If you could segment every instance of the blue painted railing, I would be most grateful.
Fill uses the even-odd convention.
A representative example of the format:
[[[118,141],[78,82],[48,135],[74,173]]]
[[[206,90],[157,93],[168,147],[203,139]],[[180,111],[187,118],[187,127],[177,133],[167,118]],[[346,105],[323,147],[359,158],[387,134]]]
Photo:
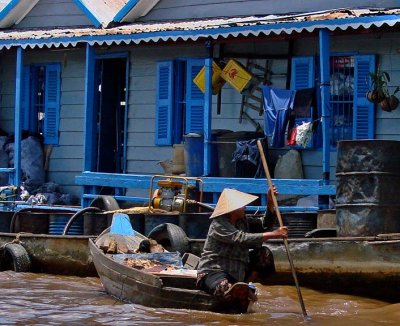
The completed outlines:
[[[92,199],[96,197],[99,193],[101,188],[107,187],[117,189],[121,194],[121,189],[129,189],[146,190],[150,191],[152,175],[139,175],[119,174],[88,172],[84,172],[79,176],[77,176],[75,180],[77,184],[83,187],[82,206],[85,207],[89,205]],[[205,177],[200,179],[203,181],[203,193],[212,193],[212,201],[207,204],[215,204],[220,194],[225,187],[234,188],[242,191],[260,196],[261,200],[261,206],[249,206],[248,209],[252,211],[258,210],[263,211],[266,205],[267,182],[266,179],[240,178]],[[281,195],[297,195],[302,196],[317,195],[323,198],[330,196],[335,195],[336,191],[335,185],[326,185],[323,180],[313,179],[274,179],[273,182]],[[126,201],[134,203],[144,203],[148,202],[150,196],[150,192],[148,196],[134,196],[116,195],[114,196],[117,201]],[[297,206],[280,206],[280,211],[316,211],[322,208],[328,208],[320,206],[307,207]]]

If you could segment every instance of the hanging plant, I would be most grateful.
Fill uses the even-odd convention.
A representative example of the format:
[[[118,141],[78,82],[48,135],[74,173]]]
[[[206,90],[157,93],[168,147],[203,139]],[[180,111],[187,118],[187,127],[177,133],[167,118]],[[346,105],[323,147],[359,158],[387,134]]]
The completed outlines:
[[[388,85],[390,81],[390,77],[388,73],[384,71],[380,71],[379,67],[376,73],[370,72],[371,84],[371,90],[367,92],[367,99],[372,102],[379,104],[384,111],[390,112],[396,109],[399,104],[399,99],[394,95],[399,91],[399,87],[396,88],[392,95],[391,93],[390,95]]]
[[[383,110],[389,112],[393,111],[394,110],[398,107],[399,103],[399,100],[394,94],[398,92],[399,91],[399,87],[398,86],[393,94],[386,97],[379,103],[382,109]]]
[[[376,73],[370,72],[371,85],[371,89],[367,93],[367,99],[372,102],[375,103],[380,103],[386,96],[388,92],[387,85],[390,78],[388,73],[383,71],[380,71],[378,67],[378,71]]]

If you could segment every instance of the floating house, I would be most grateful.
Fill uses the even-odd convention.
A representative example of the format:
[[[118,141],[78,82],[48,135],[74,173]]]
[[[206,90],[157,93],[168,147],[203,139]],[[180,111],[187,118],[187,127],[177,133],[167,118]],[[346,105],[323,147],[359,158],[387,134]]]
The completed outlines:
[[[21,154],[24,132],[40,135],[44,148],[45,181],[58,183],[65,192],[79,196],[85,206],[98,194],[111,194],[119,201],[142,202],[148,201],[151,176],[165,173],[159,162],[172,158],[177,145],[186,143],[189,154],[201,156],[200,171],[190,176],[201,178],[204,192],[210,194],[208,202],[215,202],[224,187],[233,187],[243,191],[262,195],[260,205],[265,205],[267,185],[265,178],[258,178],[246,167],[244,172],[228,172],[222,166],[224,152],[230,162],[233,153],[229,146],[242,138],[248,140],[260,133],[266,135],[270,162],[294,148],[301,154],[301,177],[292,178],[290,164],[287,168],[288,174],[273,179],[281,194],[319,195],[321,199],[335,195],[335,173],[337,141],[349,139],[381,139],[400,140],[399,122],[400,110],[383,110],[381,106],[368,101],[366,94],[373,86],[370,74],[381,70],[390,74],[389,93],[393,93],[400,82],[400,14],[399,2],[393,0],[367,1],[277,1],[230,1],[128,0],[103,1],[83,0],[2,0],[0,6],[0,126],[5,135],[13,135],[14,151],[12,164],[0,167],[0,171],[9,175],[9,184],[20,186],[24,177]],[[266,92],[278,90],[297,91],[311,89],[313,101],[304,112],[294,118],[295,127],[310,122],[315,126],[311,138],[303,145],[287,145],[286,127],[278,133],[278,144],[272,141],[274,130],[268,129]],[[288,210],[316,210],[327,205],[322,201],[310,207],[287,207]],[[233,65],[234,72],[225,71],[225,80],[218,83],[218,69],[224,70]]]

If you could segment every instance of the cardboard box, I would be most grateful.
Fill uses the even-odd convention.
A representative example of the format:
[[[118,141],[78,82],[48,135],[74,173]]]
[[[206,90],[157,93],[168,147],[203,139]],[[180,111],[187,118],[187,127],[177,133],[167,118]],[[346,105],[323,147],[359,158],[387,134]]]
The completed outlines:
[[[249,72],[237,61],[233,59],[230,59],[224,68],[221,74],[221,77],[240,93],[241,93],[250,85],[253,78],[253,75]]]
[[[218,93],[221,89],[225,83],[225,81],[221,76],[222,69],[213,61],[212,68],[212,92],[214,95]],[[193,81],[202,92],[205,93],[205,67],[203,67],[197,75],[193,80]]]

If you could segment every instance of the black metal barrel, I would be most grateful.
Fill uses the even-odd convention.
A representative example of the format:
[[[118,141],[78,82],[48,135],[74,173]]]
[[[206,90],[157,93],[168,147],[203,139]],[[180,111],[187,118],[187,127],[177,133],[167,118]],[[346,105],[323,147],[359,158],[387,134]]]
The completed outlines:
[[[337,232],[338,236],[369,236],[384,233],[395,233],[400,232],[400,141],[384,140],[356,140],[354,141],[342,141],[338,142],[336,177],[337,184],[336,199],[336,206]]]

